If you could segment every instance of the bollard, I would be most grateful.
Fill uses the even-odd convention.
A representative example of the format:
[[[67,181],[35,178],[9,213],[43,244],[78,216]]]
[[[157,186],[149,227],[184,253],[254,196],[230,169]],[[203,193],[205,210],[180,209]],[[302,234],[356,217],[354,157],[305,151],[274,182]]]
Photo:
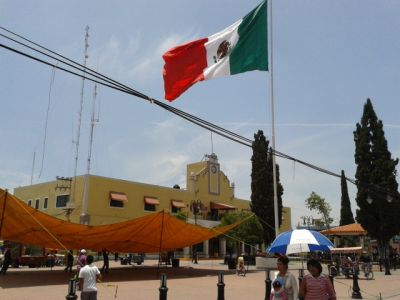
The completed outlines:
[[[334,278],[332,270],[332,267],[329,263],[328,266],[328,271],[329,275],[328,276],[331,282],[333,287],[334,287]]]
[[[167,280],[166,275],[164,272],[161,276],[160,283],[160,287],[159,289],[160,293],[159,300],[167,300],[167,294],[168,290],[167,285]]]
[[[362,297],[358,283],[358,271],[353,265],[353,286],[352,299],[362,299]]]
[[[76,281],[74,279],[70,279],[69,281],[68,288],[68,295],[66,297],[67,300],[75,300],[79,297],[76,294]]]
[[[271,286],[272,282],[270,276],[270,270],[268,270],[270,269],[266,270],[266,276],[265,283],[266,289],[265,300],[269,300],[270,298],[271,290]]]
[[[218,275],[218,281],[217,285],[218,289],[218,293],[217,300],[225,300],[224,293],[224,288],[225,286],[223,274],[221,271]]]
[[[300,287],[304,276],[304,270],[303,269],[299,269],[299,278],[298,276],[299,283],[299,285]]]
[[[384,261],[385,267],[385,275],[391,275],[390,268],[389,259],[387,258],[386,257]]]

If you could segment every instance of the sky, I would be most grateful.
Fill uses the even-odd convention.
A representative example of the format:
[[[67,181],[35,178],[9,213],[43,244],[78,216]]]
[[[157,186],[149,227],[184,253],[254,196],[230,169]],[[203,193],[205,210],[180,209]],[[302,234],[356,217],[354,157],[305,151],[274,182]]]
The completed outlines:
[[[273,1],[272,14],[273,72],[257,71],[219,78],[196,84],[170,105],[249,138],[260,129],[271,139],[271,75],[274,83],[276,150],[337,173],[344,169],[347,177],[354,178],[355,171],[353,131],[360,120],[366,99],[370,98],[378,116],[383,122],[389,149],[394,157],[400,157],[400,123],[398,119],[400,108],[400,1],[391,0],[298,0]],[[0,26],[24,36],[75,61],[83,63],[85,27],[90,26],[87,66],[163,102],[162,54],[170,48],[188,41],[210,36],[237,21],[258,5],[259,0],[213,1],[174,0],[64,1],[44,0],[40,1],[0,0]],[[186,164],[199,161],[213,151],[217,154],[222,170],[235,185],[235,197],[250,199],[251,149],[210,133],[148,102],[105,87],[98,87],[96,115],[91,163],[91,174],[166,186],[180,185],[185,188]],[[54,180],[56,176],[73,176],[75,168],[75,150],[81,89],[81,79],[0,48],[0,99],[1,107],[0,186],[11,190],[16,187]],[[330,203],[335,224],[339,223],[341,189],[339,179],[278,157],[282,185],[284,189],[283,204],[292,208],[292,225],[296,226],[302,216],[319,216],[305,207],[305,199],[314,191]],[[94,84],[85,82],[77,175],[86,174],[89,138]],[[355,187],[348,183],[353,213],[356,209]],[[1,44],[28,51],[0,36]]]

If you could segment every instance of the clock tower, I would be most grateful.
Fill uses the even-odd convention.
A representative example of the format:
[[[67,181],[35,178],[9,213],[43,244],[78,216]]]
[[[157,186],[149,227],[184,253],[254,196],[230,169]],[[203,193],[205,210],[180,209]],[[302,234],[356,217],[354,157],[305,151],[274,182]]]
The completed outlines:
[[[210,155],[205,155],[206,161],[207,161],[208,177],[208,193],[214,195],[220,195],[220,165],[219,165],[217,156],[214,152]]]

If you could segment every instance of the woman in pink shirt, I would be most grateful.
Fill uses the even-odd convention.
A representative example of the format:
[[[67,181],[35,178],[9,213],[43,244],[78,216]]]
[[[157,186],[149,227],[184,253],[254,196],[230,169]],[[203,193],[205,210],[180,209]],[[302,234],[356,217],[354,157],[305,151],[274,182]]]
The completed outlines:
[[[336,300],[336,294],[333,286],[331,282],[328,277],[322,274],[322,268],[321,264],[316,260],[312,259],[307,262],[307,268],[309,272],[303,279],[300,286],[299,297],[305,300]]]

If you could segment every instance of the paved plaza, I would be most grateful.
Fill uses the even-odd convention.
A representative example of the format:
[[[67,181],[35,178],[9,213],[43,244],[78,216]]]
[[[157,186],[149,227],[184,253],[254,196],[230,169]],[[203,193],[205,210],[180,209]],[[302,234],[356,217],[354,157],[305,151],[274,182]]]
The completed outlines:
[[[234,270],[228,270],[227,266],[222,264],[222,260],[200,260],[198,266],[186,260],[181,260],[179,269],[163,266],[158,268],[155,260],[147,260],[143,266],[122,266],[118,263],[112,261],[110,272],[102,277],[102,283],[98,285],[98,299],[141,300],[148,300],[159,299],[160,277],[162,273],[167,273],[168,299],[175,300],[206,300],[217,299],[217,287],[218,273],[223,271],[225,284],[225,300],[249,300],[256,299],[263,300],[265,292],[265,271],[257,270],[251,265],[245,277],[235,275]],[[68,281],[71,276],[63,271],[63,267],[56,267],[52,270],[46,268],[30,269],[26,267],[17,269],[10,268],[6,276],[0,275],[0,300],[53,300],[64,299],[68,291]],[[385,276],[383,272],[376,271],[374,280],[359,279],[359,284],[363,299],[400,299],[400,271],[392,271],[392,276]],[[338,299],[351,299],[353,280],[342,277],[336,277],[334,283]],[[297,277],[299,264],[290,264],[290,268]],[[97,266],[101,267],[102,262],[96,262]]]

